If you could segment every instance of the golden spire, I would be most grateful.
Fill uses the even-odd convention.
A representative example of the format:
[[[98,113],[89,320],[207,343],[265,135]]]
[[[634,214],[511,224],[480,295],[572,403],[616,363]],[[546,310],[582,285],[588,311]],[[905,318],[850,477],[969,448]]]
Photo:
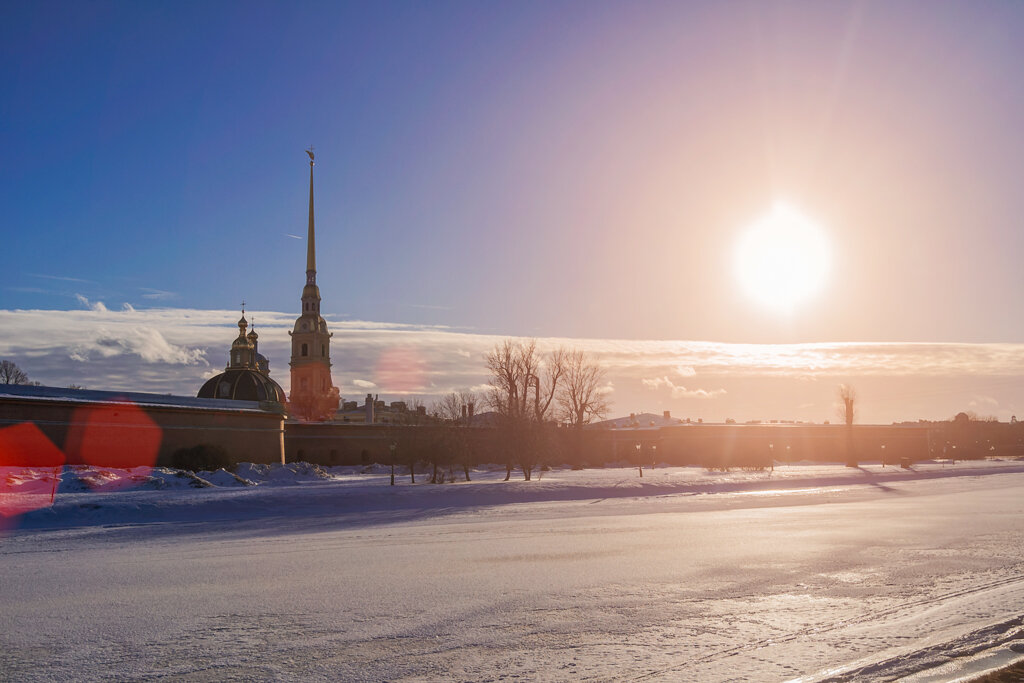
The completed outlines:
[[[314,221],[313,167],[314,161],[313,146],[306,150],[309,157],[310,170],[309,220],[308,224],[307,247],[307,266],[306,270],[307,278],[307,284],[315,284],[316,265],[315,264],[315,244]]]

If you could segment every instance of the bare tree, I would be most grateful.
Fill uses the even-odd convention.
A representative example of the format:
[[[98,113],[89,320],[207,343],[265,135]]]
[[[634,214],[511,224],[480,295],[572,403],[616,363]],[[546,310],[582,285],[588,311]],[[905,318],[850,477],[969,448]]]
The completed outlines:
[[[469,416],[480,400],[473,392],[466,390],[449,392],[433,404],[430,413],[443,427],[442,445],[450,450],[449,467],[449,475],[451,480],[451,465],[456,464],[462,469],[466,481],[470,481],[469,469],[473,464],[472,436],[469,431]]]
[[[529,480],[534,466],[540,459],[547,440],[541,427],[550,417],[553,404],[566,370],[566,351],[560,348],[546,355],[539,351],[535,340],[507,340],[499,343],[484,358],[491,374],[489,390],[485,398],[488,405],[498,414],[501,432],[509,437],[505,438],[506,482],[517,462],[522,467],[525,479]]]
[[[545,357],[537,348],[536,340],[516,340],[506,339],[485,356],[487,367],[491,374],[489,391],[485,400],[491,408],[500,415],[515,418],[523,418],[539,421],[547,419],[565,370],[566,351],[560,347]],[[529,400],[532,388],[533,400]]]
[[[467,390],[458,390],[444,395],[431,405],[430,414],[440,420],[448,422],[459,422],[464,418],[464,412],[468,413],[469,406],[476,406],[480,404],[480,398],[474,393]]]
[[[837,408],[838,415],[844,422],[847,426],[852,426],[855,419],[857,395],[855,390],[851,385],[841,384],[838,389],[838,395],[843,404]]]
[[[27,374],[18,367],[14,362],[7,360],[2,360],[0,363],[0,384],[5,384],[26,385],[30,384]]]
[[[840,384],[838,390],[838,395],[843,405],[838,407],[839,416],[844,420],[846,428],[846,467],[857,467],[858,465],[854,447],[852,429],[856,412],[856,405],[857,397],[855,389],[851,385],[845,384]]]
[[[557,397],[561,417],[567,424],[579,428],[595,419],[605,416],[609,409],[609,403],[604,388],[607,370],[590,358],[583,349],[574,349],[564,354],[564,373]]]
[[[388,463],[390,467],[390,483],[394,486],[396,465],[408,467],[411,484],[416,484],[415,469],[427,451],[428,437],[426,426],[429,420],[425,410],[420,410],[424,402],[419,398],[412,398],[407,403],[408,409],[400,419],[385,423],[384,432],[388,450]]]

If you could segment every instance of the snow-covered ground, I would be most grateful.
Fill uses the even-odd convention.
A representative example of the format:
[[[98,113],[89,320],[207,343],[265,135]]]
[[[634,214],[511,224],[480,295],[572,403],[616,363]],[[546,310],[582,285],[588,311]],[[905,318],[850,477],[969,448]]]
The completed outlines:
[[[192,477],[168,470],[121,472],[65,468],[52,501],[43,475],[5,471],[7,500],[31,509],[0,537],[0,678],[15,680],[163,678],[195,680],[267,679],[394,680],[698,680],[702,681],[947,680],[1024,656],[1024,462],[920,463],[911,470],[878,466],[791,465],[768,472],[708,472],[698,468],[635,469],[553,470],[532,481],[502,482],[504,469],[476,470],[470,483],[411,485],[404,473],[391,488],[385,468],[248,467]]]

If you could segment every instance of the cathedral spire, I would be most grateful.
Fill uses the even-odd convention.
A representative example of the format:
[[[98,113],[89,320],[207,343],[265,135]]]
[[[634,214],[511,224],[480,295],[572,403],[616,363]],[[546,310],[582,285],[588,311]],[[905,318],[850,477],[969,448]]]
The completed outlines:
[[[315,243],[314,220],[313,166],[314,166],[314,156],[312,145],[309,150],[306,150],[309,157],[310,171],[309,211],[307,244],[307,264],[306,268],[307,284],[316,284]]]
[[[295,419],[323,421],[331,420],[338,407],[340,396],[339,389],[333,385],[331,374],[330,347],[331,334],[328,329],[327,323],[320,314],[321,298],[316,282],[313,176],[314,154],[312,146],[307,151],[310,167],[309,224],[308,222],[306,280],[301,296],[302,312],[290,333],[292,350],[290,365],[291,373],[291,382],[289,414]]]

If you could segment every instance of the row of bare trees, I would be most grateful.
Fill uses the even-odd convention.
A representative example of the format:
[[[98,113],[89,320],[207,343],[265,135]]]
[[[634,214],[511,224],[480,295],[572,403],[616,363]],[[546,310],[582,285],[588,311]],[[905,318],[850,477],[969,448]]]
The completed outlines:
[[[414,483],[417,463],[430,465],[431,482],[453,481],[458,470],[468,482],[472,463],[493,457],[506,464],[506,482],[514,469],[520,468],[525,480],[530,480],[538,466],[557,457],[565,441],[555,432],[561,424],[578,428],[605,415],[609,407],[605,369],[583,350],[561,347],[545,352],[540,349],[536,341],[507,339],[497,344],[484,358],[490,375],[487,390],[481,395],[465,390],[452,392],[441,397],[418,422],[390,427],[392,469],[397,464],[407,467]],[[474,428],[483,420],[490,437],[483,441]],[[476,423],[469,417],[482,407],[492,411],[486,416],[477,415]]]
[[[484,358],[490,375],[488,390],[484,398],[486,404],[495,414],[500,446],[506,466],[506,481],[517,466],[521,469],[526,480],[530,480],[534,469],[547,458],[554,456],[558,441],[553,432],[559,422],[577,428],[606,414],[609,405],[606,393],[605,369],[582,350],[559,347],[545,353],[539,349],[536,340],[520,340],[506,339],[495,346]]]
[[[517,419],[526,419],[536,422],[559,421],[571,426],[579,427],[605,415],[609,407],[606,391],[606,370],[581,349],[570,349],[559,347],[546,353],[539,351],[536,340],[517,340],[507,339],[497,344],[484,358],[490,375],[489,388],[485,397],[486,404],[500,416]]]

